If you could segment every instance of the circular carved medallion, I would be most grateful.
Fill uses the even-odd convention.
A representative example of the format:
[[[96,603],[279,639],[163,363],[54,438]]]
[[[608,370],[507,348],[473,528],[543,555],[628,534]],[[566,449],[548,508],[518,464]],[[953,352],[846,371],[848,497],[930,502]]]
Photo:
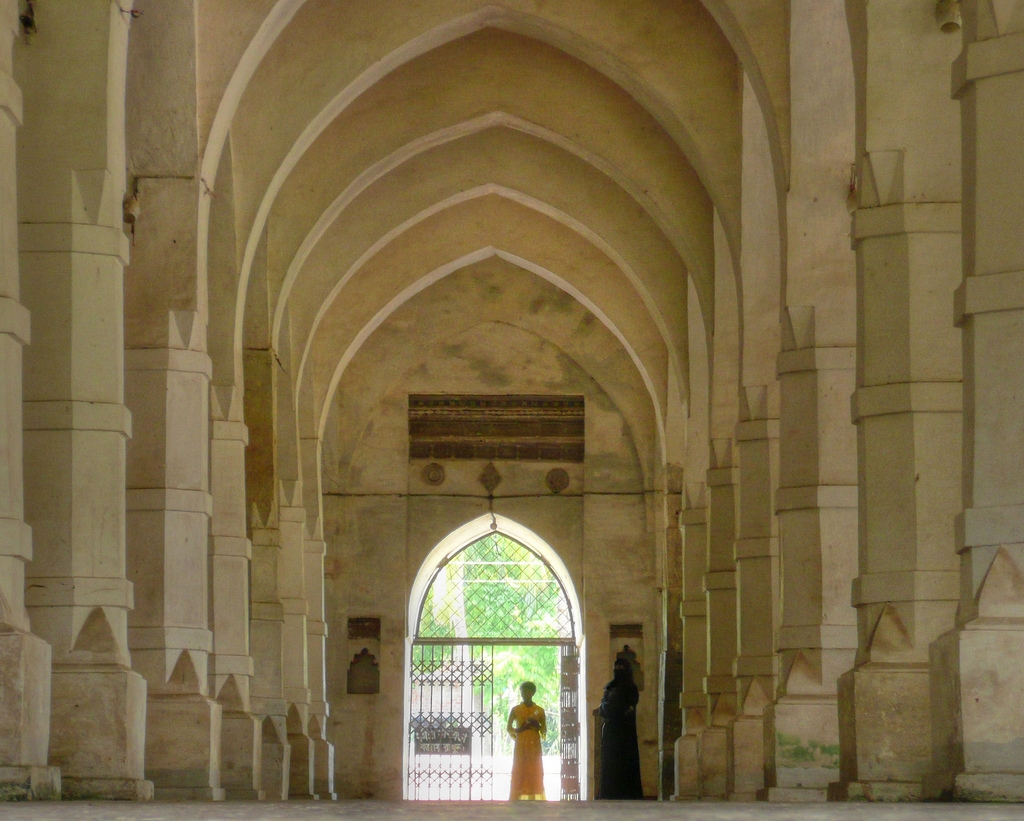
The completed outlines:
[[[554,468],[547,473],[545,481],[546,485],[553,493],[557,494],[566,489],[569,484],[569,476],[566,470],[559,468]]]
[[[436,462],[432,462],[424,467],[422,475],[425,482],[430,485],[435,486],[439,486],[445,481],[446,475],[444,467]]]

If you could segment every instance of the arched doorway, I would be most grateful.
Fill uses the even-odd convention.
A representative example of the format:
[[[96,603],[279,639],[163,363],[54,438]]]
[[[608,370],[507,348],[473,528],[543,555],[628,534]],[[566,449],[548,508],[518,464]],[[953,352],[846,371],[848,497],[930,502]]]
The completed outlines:
[[[549,728],[545,758],[549,798],[582,799],[582,765],[580,697],[582,690],[582,634],[579,601],[565,567],[553,549],[531,531],[506,518],[487,515],[467,524],[442,541],[423,563],[410,592],[406,670],[405,798],[416,800],[500,800],[507,797],[507,782],[502,780],[510,760],[504,729],[509,707],[517,701],[516,689],[524,676],[538,680],[539,692],[546,695]]]

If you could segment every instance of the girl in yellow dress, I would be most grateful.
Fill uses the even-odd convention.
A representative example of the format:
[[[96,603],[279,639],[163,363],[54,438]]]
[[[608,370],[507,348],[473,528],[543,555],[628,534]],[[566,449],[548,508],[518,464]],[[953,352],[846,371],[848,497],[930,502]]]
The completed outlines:
[[[510,800],[545,800],[541,738],[546,735],[546,718],[544,710],[532,701],[537,689],[534,683],[528,681],[521,684],[520,691],[523,701],[511,709],[507,724],[507,731],[515,740],[511,777]]]

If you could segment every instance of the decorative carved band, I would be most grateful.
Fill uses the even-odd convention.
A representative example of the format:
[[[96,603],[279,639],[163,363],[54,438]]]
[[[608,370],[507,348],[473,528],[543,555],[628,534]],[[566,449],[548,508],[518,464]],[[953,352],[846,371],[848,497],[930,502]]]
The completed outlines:
[[[414,395],[409,397],[410,459],[538,460],[582,463],[584,456],[584,396],[495,395]]]

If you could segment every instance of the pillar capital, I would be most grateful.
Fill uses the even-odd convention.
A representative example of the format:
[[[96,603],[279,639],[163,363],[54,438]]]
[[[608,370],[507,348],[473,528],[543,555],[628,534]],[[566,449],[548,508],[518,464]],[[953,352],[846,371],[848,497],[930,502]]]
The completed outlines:
[[[5,334],[11,336],[21,345],[26,345],[30,343],[30,312],[16,300],[10,297],[0,297],[0,334]]]
[[[1013,32],[1004,35],[969,43],[953,64],[952,71],[952,96],[959,99],[964,93],[968,85],[979,80],[1024,71],[1024,32]]]
[[[999,273],[981,274],[968,277],[957,289],[954,296],[955,318],[956,324],[962,326],[967,318],[972,315],[1005,311],[1017,311],[1024,310],[1024,271],[1009,271]]]

